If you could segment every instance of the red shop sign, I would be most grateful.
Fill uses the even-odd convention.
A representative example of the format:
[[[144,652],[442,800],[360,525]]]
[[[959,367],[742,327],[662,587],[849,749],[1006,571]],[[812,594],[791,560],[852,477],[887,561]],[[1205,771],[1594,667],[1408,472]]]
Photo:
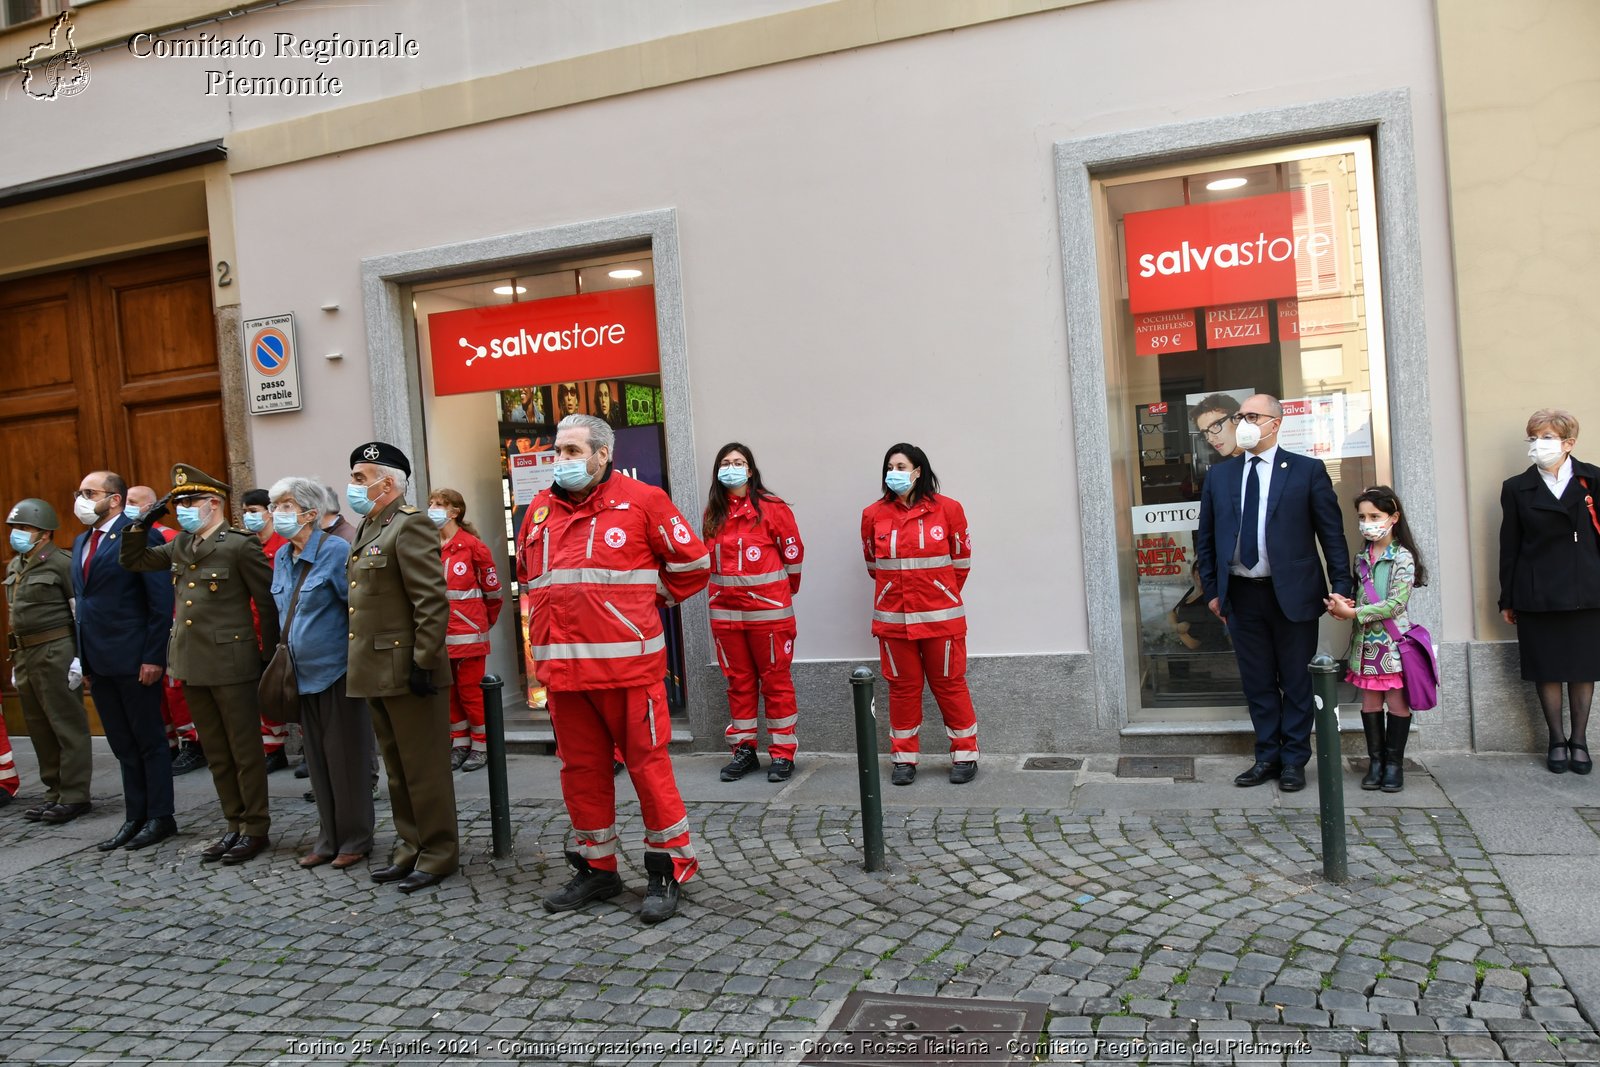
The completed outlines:
[[[1270,341],[1268,306],[1265,302],[1206,308],[1207,348],[1212,349],[1238,346],[1264,344]]]
[[[1300,253],[1315,254],[1332,240],[1325,234],[1302,233],[1297,239],[1290,193],[1274,194],[1127,214],[1124,226],[1130,312],[1137,313],[1295,296],[1297,292],[1296,258]]]
[[[1139,356],[1158,355],[1165,352],[1185,352],[1197,350],[1196,316],[1193,309],[1186,309],[1134,315],[1135,354]]]
[[[436,395],[450,395],[572,380],[637,376],[660,371],[653,286],[638,286],[587,294],[430,314],[427,323]]]

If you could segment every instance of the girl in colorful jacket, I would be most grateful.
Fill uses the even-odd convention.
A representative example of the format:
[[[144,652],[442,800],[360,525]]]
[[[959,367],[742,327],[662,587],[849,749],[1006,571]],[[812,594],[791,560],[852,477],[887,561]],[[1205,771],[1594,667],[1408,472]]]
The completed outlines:
[[[439,488],[429,494],[427,514],[440,531],[442,560],[450,609],[445,647],[451,667],[450,712],[452,744],[451,768],[470,772],[485,767],[487,760],[484,709],[481,686],[490,645],[489,633],[499,616],[503,603],[503,592],[491,554],[471,523],[466,521],[464,497],[455,489]]]
[[[728,682],[730,723],[724,734],[734,758],[720,770],[721,781],[735,781],[760,768],[756,753],[758,701],[765,697],[770,782],[788,781],[793,771],[796,751],[797,704],[791,673],[796,627],[792,598],[800,586],[804,549],[792,511],[785,502],[765,489],[751,449],[735,441],[720,448],[713,465],[713,480],[703,518],[703,538],[712,556],[709,609],[718,662]]]
[[[894,786],[910,785],[915,778],[919,756],[924,677],[943,715],[952,763],[948,780],[959,785],[974,779],[978,754],[976,717],[966,679],[966,619],[962,592],[969,573],[971,549],[965,513],[958,501],[938,493],[939,482],[923,450],[904,442],[891,447],[884,457],[882,472],[883,496],[862,512],[861,536],[868,573],[875,579],[871,633],[879,638],[881,667],[888,683]]]

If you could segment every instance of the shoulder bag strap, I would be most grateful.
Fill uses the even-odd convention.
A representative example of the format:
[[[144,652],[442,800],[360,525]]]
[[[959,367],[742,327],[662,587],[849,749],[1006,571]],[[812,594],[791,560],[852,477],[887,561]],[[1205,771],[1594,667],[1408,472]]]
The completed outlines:
[[[1381,602],[1373,584],[1370,567],[1367,560],[1365,551],[1358,553],[1358,571],[1370,600],[1374,604]],[[1392,618],[1381,619],[1391,639],[1398,644],[1402,637],[1395,622]]]
[[[279,647],[287,647],[292,620],[297,607],[299,593],[303,584],[314,564],[314,555],[311,559],[305,560],[306,566],[297,579],[291,597],[288,609],[281,625]],[[300,561],[293,559],[293,550],[291,545],[291,558],[292,564],[297,565]]]

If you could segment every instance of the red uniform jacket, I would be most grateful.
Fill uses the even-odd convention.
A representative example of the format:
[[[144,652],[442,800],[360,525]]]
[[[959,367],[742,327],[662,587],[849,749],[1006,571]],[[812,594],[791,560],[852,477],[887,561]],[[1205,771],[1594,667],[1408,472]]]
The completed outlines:
[[[498,619],[503,605],[503,591],[489,550],[481,539],[460,528],[456,535],[441,547],[450,611],[445,642],[449,659],[487,656],[490,650],[489,631]]]
[[[712,557],[709,605],[713,631],[753,629],[795,633],[792,596],[800,587],[804,548],[791,510],[779,497],[763,497],[759,516],[748,495],[730,498],[726,521],[709,544]]]
[[[965,610],[961,592],[969,574],[971,549],[965,513],[960,504],[948,496],[934,495],[906,507],[896,499],[880,500],[863,510],[861,536],[868,571],[875,579],[872,633],[877,636],[913,640],[966,634]]]
[[[613,471],[580,503],[556,487],[541,491],[530,503],[517,539],[518,576],[529,594],[528,641],[542,683],[556,691],[638,687],[657,683],[666,676],[665,640],[657,605],[681,601],[705,588],[710,572],[710,554],[663,491]]]

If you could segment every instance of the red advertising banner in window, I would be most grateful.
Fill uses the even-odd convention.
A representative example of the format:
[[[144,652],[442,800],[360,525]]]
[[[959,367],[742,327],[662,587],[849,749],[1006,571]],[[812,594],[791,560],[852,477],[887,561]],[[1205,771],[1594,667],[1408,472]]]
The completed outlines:
[[[436,395],[449,395],[565,381],[640,376],[660,371],[653,286],[639,286],[586,294],[430,314],[427,323]]]
[[[1206,308],[1206,332],[1208,349],[1270,343],[1268,304],[1263,302],[1238,304]]]
[[[1300,337],[1299,324],[1299,304],[1297,299],[1287,299],[1277,301],[1277,312],[1278,332],[1280,341],[1298,341]]]
[[[1165,352],[1185,352],[1197,350],[1197,327],[1194,309],[1179,310],[1134,315],[1135,353],[1139,356],[1158,355]]]
[[[1276,194],[1132,213],[1123,218],[1130,312],[1139,313],[1296,296],[1297,292],[1296,257],[1304,252],[1315,253],[1332,239],[1325,233],[1295,233],[1290,193]]]

